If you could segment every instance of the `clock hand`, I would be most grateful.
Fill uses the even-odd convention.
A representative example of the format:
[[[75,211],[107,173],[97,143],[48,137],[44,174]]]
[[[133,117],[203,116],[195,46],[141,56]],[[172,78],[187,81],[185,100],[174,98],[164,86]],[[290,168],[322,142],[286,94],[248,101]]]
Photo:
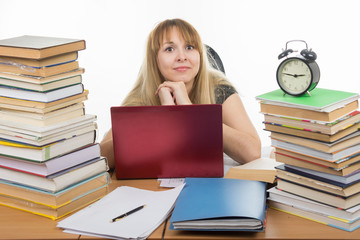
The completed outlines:
[[[291,74],[287,73],[282,73],[285,75],[291,76],[295,77],[296,75]]]
[[[301,76],[305,76],[305,74],[298,74],[300,75],[295,74],[283,73],[284,74],[290,76],[292,76],[296,78]]]

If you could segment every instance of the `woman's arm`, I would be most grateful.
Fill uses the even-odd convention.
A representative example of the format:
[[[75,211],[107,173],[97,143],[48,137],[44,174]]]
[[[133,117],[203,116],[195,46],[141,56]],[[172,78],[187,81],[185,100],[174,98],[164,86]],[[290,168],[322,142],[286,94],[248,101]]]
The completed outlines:
[[[261,156],[261,142],[256,130],[248,116],[241,100],[238,94],[231,94],[223,104],[223,140],[224,152],[229,156],[236,161],[240,163],[244,163],[249,162],[258,158]]]
[[[113,142],[112,134],[112,130],[110,129],[100,143],[101,155],[102,156],[106,157],[108,162],[109,168],[112,169],[115,167],[114,155]]]

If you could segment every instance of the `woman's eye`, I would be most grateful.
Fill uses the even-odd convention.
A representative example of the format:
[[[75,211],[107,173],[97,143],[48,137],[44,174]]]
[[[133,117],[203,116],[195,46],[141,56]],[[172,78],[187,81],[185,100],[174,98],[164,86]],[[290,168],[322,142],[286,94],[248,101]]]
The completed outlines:
[[[190,45],[189,45],[185,48],[188,50],[193,50],[194,48],[194,46]]]
[[[170,52],[174,50],[174,48],[172,47],[167,47],[165,50],[165,51]]]

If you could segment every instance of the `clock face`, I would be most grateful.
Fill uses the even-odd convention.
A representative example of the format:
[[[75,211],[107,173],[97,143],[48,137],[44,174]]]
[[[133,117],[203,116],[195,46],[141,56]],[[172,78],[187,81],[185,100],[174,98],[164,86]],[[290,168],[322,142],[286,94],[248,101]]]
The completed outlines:
[[[306,62],[299,58],[288,58],[281,63],[277,71],[277,79],[278,83],[282,90],[289,94],[294,95],[300,95],[306,92],[310,88],[312,81],[312,72],[309,65]]]

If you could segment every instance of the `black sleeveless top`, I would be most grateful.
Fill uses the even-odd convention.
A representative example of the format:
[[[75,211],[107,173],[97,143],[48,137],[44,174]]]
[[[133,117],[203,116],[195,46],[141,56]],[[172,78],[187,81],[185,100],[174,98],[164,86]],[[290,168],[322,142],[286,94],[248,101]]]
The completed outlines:
[[[236,89],[232,86],[231,85],[219,84],[215,89],[215,96],[216,104],[223,104],[228,97],[235,93],[237,93]]]

